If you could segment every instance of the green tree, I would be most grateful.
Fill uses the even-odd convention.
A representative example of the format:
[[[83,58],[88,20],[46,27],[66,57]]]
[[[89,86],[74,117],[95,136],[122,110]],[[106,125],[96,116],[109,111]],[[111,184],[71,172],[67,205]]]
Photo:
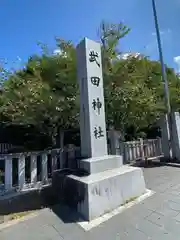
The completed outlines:
[[[63,54],[57,56],[44,54],[40,57],[38,56],[34,56],[30,58],[25,69],[15,72],[8,80],[4,82],[4,88],[1,100],[3,103],[1,107],[1,113],[12,122],[18,124],[33,125],[38,126],[39,131],[46,133],[54,140],[59,128],[68,128],[77,125],[77,115],[78,111],[77,96],[77,88],[75,72],[75,49],[73,59],[70,54],[72,46],[59,39],[58,40],[58,44],[61,48]]]
[[[99,36],[102,47],[102,55],[103,67],[103,71],[105,75],[109,75],[113,70],[112,65],[113,67],[113,62],[118,60],[118,57],[120,54],[121,53],[119,49],[120,40],[126,36],[129,33],[130,29],[129,27],[125,25],[121,22],[117,24],[107,23],[109,22],[102,21],[102,22],[100,25],[99,31]]]
[[[59,129],[75,128],[79,126],[79,91],[77,83],[76,70],[76,58],[75,47],[72,42],[57,38],[56,43],[59,50],[60,54],[55,55],[50,52],[46,46],[41,44],[43,51],[42,57],[35,55],[30,58],[23,70],[16,71],[15,73],[8,76],[8,80],[4,81],[2,94],[0,99],[1,103],[0,111],[1,117],[5,122],[27,125],[32,125],[37,127],[41,133],[44,133],[51,137],[53,143]],[[103,22],[100,27],[99,34],[100,40],[102,47],[103,71],[105,95],[106,113],[107,125],[114,125],[116,129],[120,129],[125,136],[128,128],[133,128],[137,136],[141,133],[142,129],[149,128],[154,124],[161,114],[165,113],[163,87],[161,76],[161,70],[159,62],[151,60],[144,56],[134,57],[130,56],[125,60],[121,59],[120,43],[121,39],[127,35],[130,30],[127,26],[121,23],[116,25]],[[173,110],[180,109],[180,85],[179,80],[173,70],[167,67],[167,71]]]

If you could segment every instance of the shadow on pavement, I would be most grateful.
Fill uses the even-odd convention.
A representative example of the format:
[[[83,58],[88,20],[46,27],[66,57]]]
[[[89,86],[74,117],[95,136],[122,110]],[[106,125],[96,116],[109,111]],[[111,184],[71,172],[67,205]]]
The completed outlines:
[[[162,162],[159,160],[155,160],[151,161],[138,161],[130,165],[134,167],[149,168],[153,168],[166,166],[166,163]]]
[[[69,207],[63,204],[58,204],[54,206],[51,209],[56,215],[57,216],[65,223],[71,223],[82,222],[83,220],[80,214],[79,215],[76,211]]]
[[[173,161],[166,161],[166,162],[158,160],[152,160],[150,161],[138,161],[134,163],[130,164],[130,166],[145,168],[154,168],[167,166],[179,168],[180,167],[180,163],[176,161],[172,160]]]

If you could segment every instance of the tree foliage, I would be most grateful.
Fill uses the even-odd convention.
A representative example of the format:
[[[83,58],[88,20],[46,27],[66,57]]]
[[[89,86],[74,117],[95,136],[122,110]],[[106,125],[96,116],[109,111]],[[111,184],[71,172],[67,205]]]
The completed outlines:
[[[75,47],[72,42],[57,38],[56,44],[60,54],[55,55],[50,53],[45,45],[42,46],[44,53],[40,56],[35,55],[30,57],[24,69],[15,72],[7,77],[3,84],[3,88],[0,100],[1,104],[0,111],[2,120],[7,123],[12,123],[26,125],[32,125],[38,128],[39,132],[44,133],[54,139],[59,129],[67,129],[79,126],[79,89],[77,84],[76,67],[76,54]],[[100,27],[99,36],[102,47],[103,70],[107,125],[114,125],[116,129],[120,129],[125,135],[128,128],[134,128],[137,137],[143,128],[148,128],[155,123],[159,116],[165,112],[163,86],[161,75],[161,68],[159,62],[151,60],[144,56],[134,57],[130,56],[124,60],[120,58],[121,54],[119,45],[121,38],[126,36],[131,29],[121,23],[117,24],[110,24],[103,22]],[[180,83],[173,69],[166,67],[170,89],[172,106],[174,110],[179,110],[180,106]]]

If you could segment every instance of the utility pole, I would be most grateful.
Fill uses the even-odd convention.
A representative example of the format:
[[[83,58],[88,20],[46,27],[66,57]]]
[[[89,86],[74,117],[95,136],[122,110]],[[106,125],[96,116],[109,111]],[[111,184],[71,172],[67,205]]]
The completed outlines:
[[[164,63],[162,49],[161,38],[159,28],[157,13],[156,9],[156,5],[155,0],[152,0],[152,5],[154,18],[156,33],[157,37],[157,41],[158,45],[159,55],[161,66],[162,75],[162,79],[164,86],[165,104],[167,115],[167,121],[168,119],[167,125],[169,129],[169,134],[168,138],[169,142],[169,157],[171,157],[172,149],[172,141],[173,143],[172,136],[172,127],[171,112],[171,108],[169,92],[168,82],[167,78],[166,69]]]
[[[162,78],[164,85],[164,91],[166,103],[166,109],[168,114],[172,113],[171,112],[171,109],[169,93],[169,89],[168,84],[166,71],[163,58],[162,47],[160,34],[158,21],[156,7],[155,0],[152,0],[152,5],[154,17],[156,33],[157,37],[158,48],[159,52],[160,63],[161,63]]]

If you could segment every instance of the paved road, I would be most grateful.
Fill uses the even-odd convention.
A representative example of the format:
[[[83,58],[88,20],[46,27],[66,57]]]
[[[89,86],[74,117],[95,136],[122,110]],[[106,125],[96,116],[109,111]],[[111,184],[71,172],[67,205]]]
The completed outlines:
[[[144,173],[147,187],[157,192],[153,196],[125,211],[120,214],[115,216],[108,221],[86,232],[78,225],[74,221],[75,215],[70,213],[67,209],[56,208],[56,214],[48,209],[43,210],[38,216],[0,231],[0,239],[7,240],[59,240],[63,239],[68,240],[91,240],[89,239],[98,240],[112,240],[116,239],[125,240],[144,240],[148,239],[159,240],[178,240],[180,237],[180,168],[167,166],[147,168],[145,168]]]

